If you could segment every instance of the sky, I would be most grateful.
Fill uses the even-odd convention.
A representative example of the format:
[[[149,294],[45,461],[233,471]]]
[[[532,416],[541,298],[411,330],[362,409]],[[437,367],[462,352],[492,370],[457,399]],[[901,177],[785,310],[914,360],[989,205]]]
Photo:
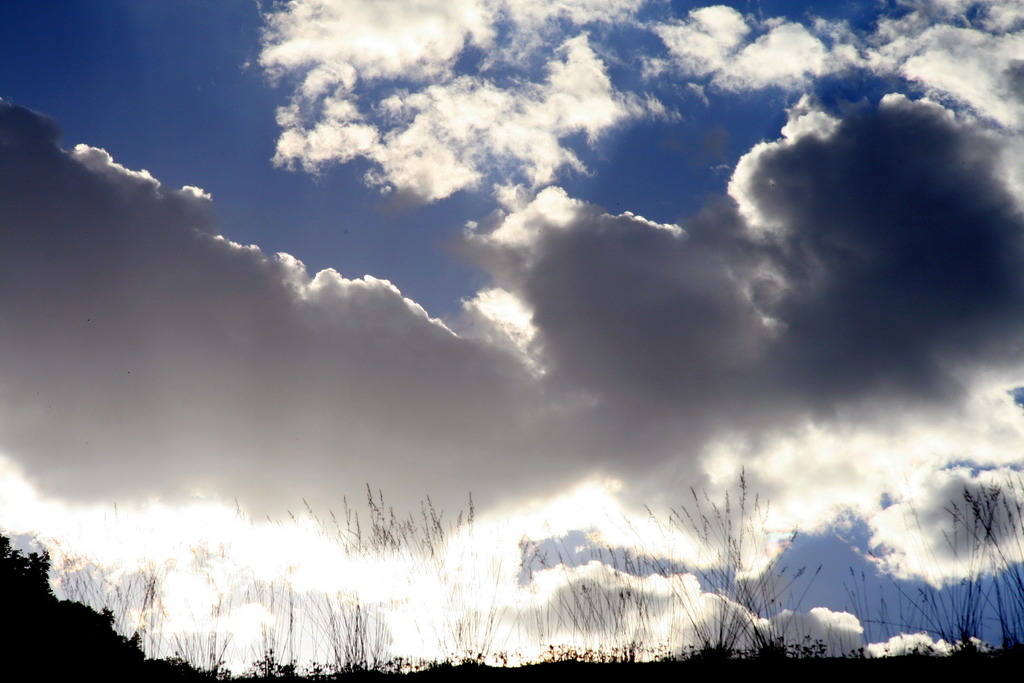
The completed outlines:
[[[986,486],[1018,484],[1024,433],[1018,389],[1024,384],[1024,9],[1014,0],[740,1],[716,5],[662,0],[291,0],[80,1],[54,8],[12,0],[0,26],[0,528],[65,551],[68,571],[84,577],[86,556],[114,593],[148,571],[162,576],[163,622],[134,602],[118,618],[146,624],[158,651],[220,629],[243,659],[282,617],[266,591],[289,590],[375,610],[382,651],[435,655],[453,643],[424,631],[452,633],[446,614],[470,614],[474,638],[494,640],[481,615],[500,611],[503,629],[546,613],[589,580],[611,592],[626,584],[658,605],[644,639],[675,641],[716,608],[707,577],[671,567],[711,567],[695,528],[669,522],[672,507],[700,502],[753,520],[743,571],[753,576],[782,557],[827,567],[800,607],[802,628],[854,647],[875,638],[836,578],[857,569],[894,578],[886,585],[936,585],[967,570],[948,542],[951,505]],[[411,546],[385,558],[324,530],[332,514],[363,506],[368,485],[382,509],[419,511],[427,498],[446,526],[472,505],[476,532],[451,531],[440,570]],[[504,649],[601,637],[579,628],[503,637]],[[527,536],[565,560],[520,571]],[[623,557],[587,560],[600,547],[628,548],[653,564],[627,569]],[[670,611],[681,600],[699,604],[700,619]],[[1020,486],[1003,489],[1008,501],[1024,500]],[[741,477],[751,501],[738,510]],[[427,605],[423,595],[456,597]]]

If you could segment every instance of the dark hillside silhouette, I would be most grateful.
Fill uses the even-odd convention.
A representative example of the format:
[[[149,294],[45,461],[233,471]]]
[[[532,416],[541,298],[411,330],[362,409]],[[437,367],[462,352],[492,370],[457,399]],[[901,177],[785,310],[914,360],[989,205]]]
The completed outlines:
[[[9,538],[0,535],[0,623],[0,632],[5,633],[1,647],[0,678],[6,681],[77,678],[84,673],[100,674],[103,681],[178,680],[197,677],[196,672],[176,662],[146,660],[136,641],[119,635],[113,628],[113,617],[107,609],[101,613],[77,602],[58,600],[50,588],[49,579],[50,560],[46,552],[24,554],[13,547]]]

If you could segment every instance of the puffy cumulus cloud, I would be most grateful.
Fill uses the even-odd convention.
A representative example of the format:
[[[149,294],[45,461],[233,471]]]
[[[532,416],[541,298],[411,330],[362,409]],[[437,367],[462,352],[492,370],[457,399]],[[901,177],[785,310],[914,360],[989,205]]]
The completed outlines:
[[[560,169],[585,169],[564,139],[582,133],[590,142],[626,119],[665,112],[655,100],[617,92],[584,32],[571,37],[558,27],[565,23],[576,28],[626,19],[642,4],[641,0],[575,0],[559,3],[471,0],[455,4],[393,2],[389,12],[376,3],[329,0],[301,1],[285,5],[269,17],[260,64],[273,76],[298,75],[300,81],[289,103],[277,112],[282,131],[274,161],[314,172],[331,163],[344,163],[361,156],[374,163],[367,182],[425,201],[439,200],[463,188],[478,186],[499,169],[501,183],[515,177],[537,186],[551,181]],[[512,66],[517,75],[502,74]]]
[[[274,76],[301,69],[303,76],[300,92],[307,97],[316,97],[336,88],[352,90],[360,80],[396,79],[426,81],[452,75],[456,61],[466,48],[493,48],[500,30],[514,33],[539,30],[559,18],[580,26],[627,20],[645,0],[565,0],[554,3],[537,3],[521,0],[473,0],[410,2],[403,0],[345,2],[338,0],[294,0],[268,13],[261,64]]]
[[[450,70],[460,52],[468,45],[488,46],[494,38],[493,9],[475,0],[414,3],[392,0],[385,4],[366,2],[337,2],[329,0],[302,0],[290,3],[267,15],[267,29],[261,62],[272,74],[307,68],[300,90],[306,97],[316,97],[336,88],[352,89],[359,79],[406,77],[415,80],[434,78]]]
[[[283,254],[272,257],[219,236],[204,193],[163,187],[147,173],[130,171],[113,162],[105,151],[80,145],[69,153],[59,148],[57,126],[40,115],[5,103],[0,106],[0,198],[4,218],[0,239],[0,329],[5,359],[0,392],[1,446],[47,494],[105,500],[202,491],[237,497],[254,509],[293,506],[303,495],[331,505],[366,481],[385,484],[390,494],[415,500],[432,491],[456,491],[462,500],[474,482],[499,476],[510,486],[528,469],[533,440],[530,371],[508,351],[459,337],[384,280],[369,277],[349,279],[329,269],[310,276],[298,260]]]
[[[535,339],[552,388],[568,387],[602,403],[611,401],[620,415],[676,416],[688,397],[707,402],[702,390],[717,391],[710,377],[729,375],[729,367],[752,364],[765,330],[712,245],[693,238],[677,226],[660,225],[631,214],[612,216],[593,206],[571,199],[559,188],[547,188],[529,205],[508,215],[492,232],[471,235],[482,251],[482,257],[498,264],[505,288],[519,296],[532,313],[532,321],[537,330]]]
[[[925,632],[894,635],[885,642],[869,643],[864,649],[864,655],[870,658],[911,655],[948,656],[956,652],[960,644],[950,643],[943,639],[935,640]],[[970,638],[975,647],[982,651],[986,651],[986,645],[975,638]]]
[[[815,607],[805,613],[795,613],[787,609],[765,621],[767,631],[784,634],[784,641],[797,643],[801,641],[800,635],[806,637],[802,644],[819,643],[824,648],[822,654],[829,657],[845,657],[855,653],[861,649],[864,629],[857,617],[847,612],[836,612],[823,607]]]
[[[798,498],[816,514],[835,514],[835,502],[870,508],[888,483],[865,473],[864,463],[888,459],[890,475],[901,467],[938,468],[961,451],[988,458],[985,448],[958,438],[937,449],[926,427],[938,420],[975,419],[984,444],[998,444],[1003,461],[1021,445],[1019,414],[1005,390],[1021,379],[1022,225],[1018,204],[1001,179],[999,141],[937,105],[894,96],[839,118],[817,111],[806,101],[795,107],[784,138],[757,146],[739,163],[732,190],[738,202],[718,202],[680,226],[663,226],[631,214],[613,216],[550,187],[528,202],[511,200],[504,216],[472,229],[468,239],[501,288],[513,295],[529,312],[534,331],[528,350],[543,369],[548,393],[588,415],[594,451],[617,477],[656,473],[657,486],[631,488],[650,496],[667,481],[734,480],[744,462],[772,497],[791,497],[791,521],[821,519],[799,513]]]
[[[460,189],[475,186],[493,172],[495,166],[536,186],[550,182],[563,167],[583,172],[585,168],[573,151],[563,145],[560,139],[579,133],[592,140],[623,120],[645,114],[647,106],[641,99],[617,94],[585,37],[568,40],[558,51],[561,56],[549,62],[547,80],[504,89],[485,79],[463,76],[445,84],[430,86],[420,91],[396,93],[378,103],[382,111],[402,124],[388,132],[377,146],[366,151],[366,156],[380,165],[366,177],[374,184],[391,186],[425,200],[441,199]]]
[[[877,72],[898,74],[935,98],[964,106],[1004,127],[1019,130],[1024,124],[1024,104],[1019,73],[1024,54],[1024,12],[1018,2],[1000,0],[940,2],[923,1],[907,3],[909,11],[898,17],[884,17],[879,21],[876,33],[868,39],[872,46],[866,54],[867,63]]]
[[[649,28],[662,40],[668,55],[648,57],[648,75],[656,78],[668,69],[694,79],[706,79],[719,90],[736,92],[772,87],[811,92],[820,78],[856,68],[885,77],[902,79],[908,86],[933,98],[965,108],[1005,128],[1019,130],[1024,123],[1024,99],[1021,95],[1021,64],[1024,59],[1024,11],[1015,0],[902,0],[890,11],[881,10],[873,31],[859,31],[842,22],[812,17],[803,23],[777,18],[758,20],[723,4],[694,9],[684,18],[650,23]]]
[[[686,76],[709,79],[716,88],[729,91],[742,91],[775,86],[786,89],[802,89],[815,79],[859,63],[858,51],[850,41],[849,31],[841,25],[818,21],[811,27],[777,18],[761,21],[743,15],[734,8],[723,5],[716,5],[692,10],[686,18],[652,24],[651,29],[662,41],[668,51],[668,58],[654,58],[648,65],[654,75],[670,67]]]
[[[763,141],[758,143],[738,160],[728,185],[728,193],[736,203],[740,214],[746,222],[748,231],[766,233],[784,228],[782,224],[772,218],[761,209],[761,203],[754,195],[753,177],[758,173],[762,153],[789,147],[806,136],[815,136],[821,139],[826,139],[834,133],[838,120],[833,116],[817,107],[811,97],[803,95],[798,102],[787,110],[788,118],[786,125],[781,129],[781,138],[774,141]]]

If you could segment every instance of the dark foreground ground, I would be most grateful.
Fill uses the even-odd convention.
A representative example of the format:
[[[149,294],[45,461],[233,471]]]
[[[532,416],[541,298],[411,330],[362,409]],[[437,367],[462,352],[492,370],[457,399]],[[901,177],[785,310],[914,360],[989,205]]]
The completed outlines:
[[[319,679],[361,682],[406,680],[410,683],[442,681],[507,681],[511,683],[536,683],[540,681],[605,680],[619,681],[636,680],[684,680],[708,676],[725,676],[748,680],[770,674],[794,675],[804,679],[843,676],[891,678],[910,676],[949,676],[966,675],[984,677],[1005,673],[1012,677],[1006,680],[1018,680],[1024,666],[1024,657],[935,657],[913,656],[878,659],[818,658],[812,659],[703,661],[699,660],[641,663],[605,663],[563,662],[539,664],[515,668],[505,668],[474,665],[440,666],[424,671],[407,674],[388,674],[369,672],[342,674],[336,678]],[[294,677],[277,680],[295,681],[316,679]],[[265,679],[247,678],[238,680],[252,681]]]
[[[1002,677],[1006,680],[1018,680],[1024,666],[1024,656],[960,656],[944,657],[910,656],[873,659],[851,658],[692,660],[643,663],[595,663],[570,661],[504,668],[472,664],[440,665],[414,673],[389,673],[362,671],[313,675],[236,676],[231,681],[337,681],[357,683],[406,681],[410,683],[445,681],[507,681],[511,683],[537,683],[541,681],[602,680],[681,680],[711,676],[738,677],[742,680],[776,674],[807,680],[838,676],[892,680],[896,677]],[[183,665],[171,662],[147,660],[129,665],[111,662],[73,662],[56,655],[47,661],[37,660],[29,666],[12,665],[0,669],[0,681],[72,680],[173,682],[226,680],[222,677],[197,672]],[[18,654],[7,652],[4,657],[9,661]]]

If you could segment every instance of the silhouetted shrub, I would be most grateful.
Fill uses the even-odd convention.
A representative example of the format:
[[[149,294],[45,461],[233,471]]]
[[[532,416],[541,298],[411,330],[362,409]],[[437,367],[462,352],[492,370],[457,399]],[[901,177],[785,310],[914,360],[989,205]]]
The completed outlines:
[[[0,679],[14,681],[37,679],[81,678],[83,674],[95,674],[105,681],[158,681],[197,678],[195,670],[170,663],[146,661],[136,638],[124,638],[113,629],[113,614],[108,609],[98,612],[80,603],[57,600],[49,584],[50,559],[46,552],[25,554],[14,548],[9,538],[0,534],[0,632],[6,633],[0,653]]]

